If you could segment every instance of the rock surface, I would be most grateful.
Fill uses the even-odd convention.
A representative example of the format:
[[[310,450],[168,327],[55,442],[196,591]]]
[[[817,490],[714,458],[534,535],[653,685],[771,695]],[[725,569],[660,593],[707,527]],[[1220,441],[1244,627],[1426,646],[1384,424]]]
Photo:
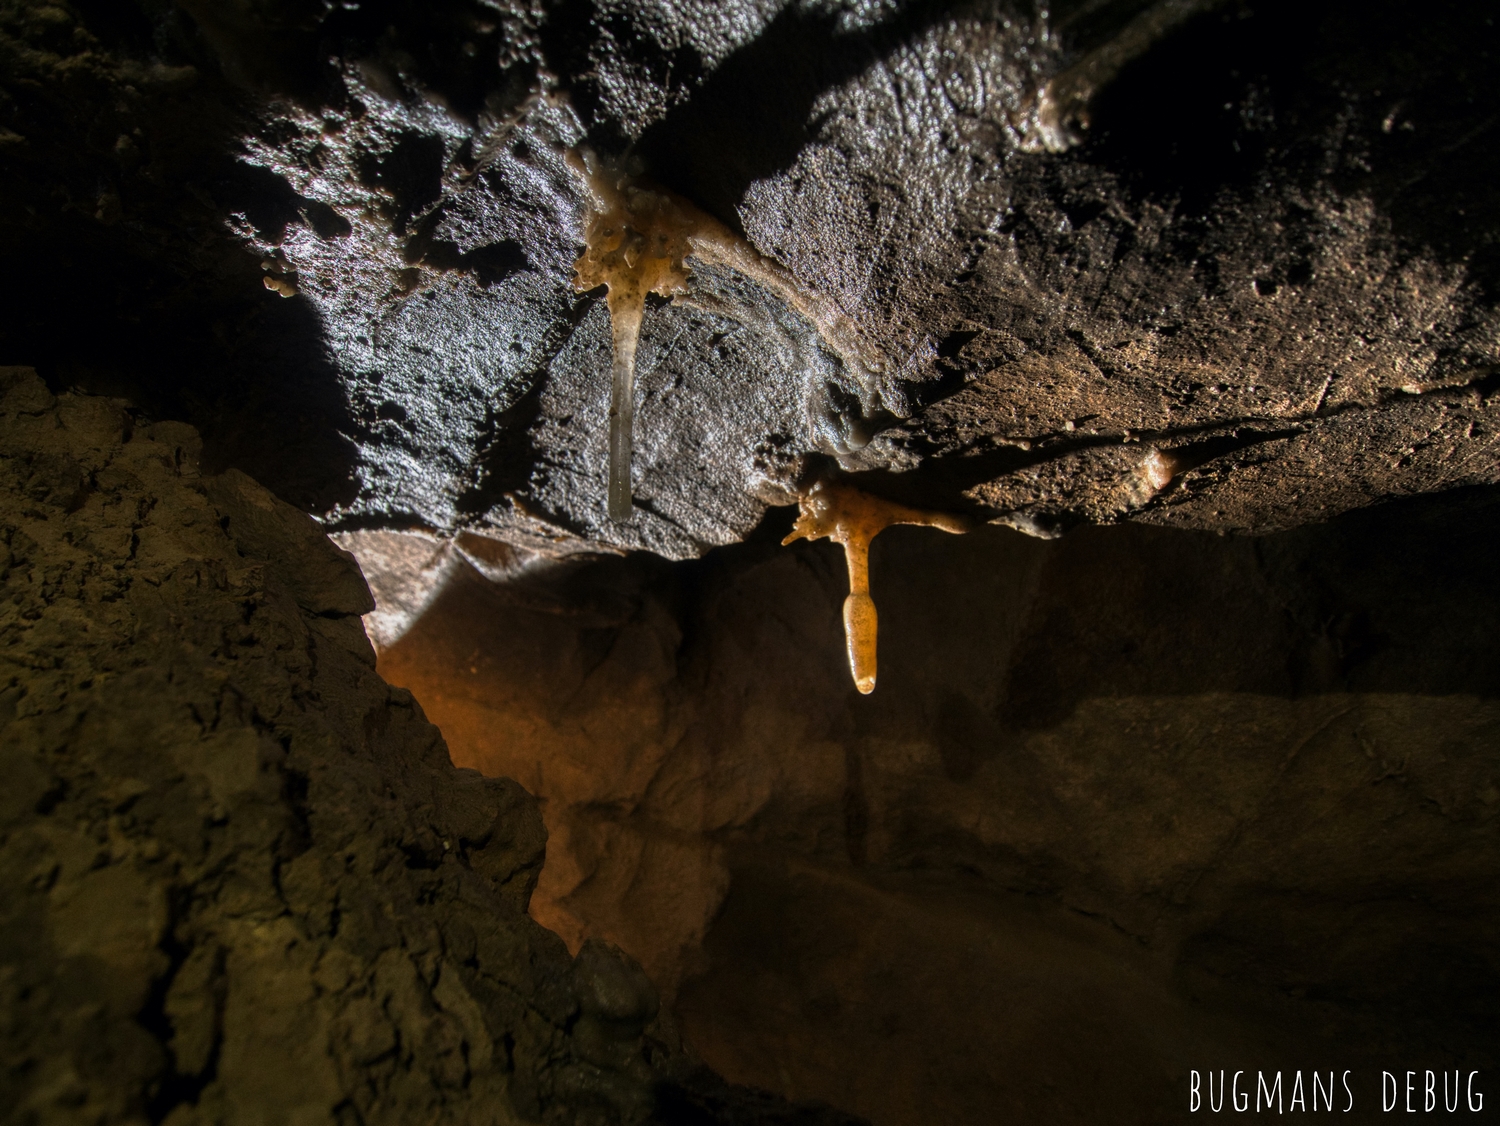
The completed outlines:
[[[515,783],[453,768],[442,739],[407,693],[381,681],[359,619],[373,604],[356,566],[312,521],[237,471],[199,476],[196,433],[181,423],[139,426],[118,401],[50,393],[30,369],[0,368],[0,769],[0,998],[4,1121],[19,1123],[271,1123],[845,1121],[723,1085],[682,1052],[640,968],[603,943],[586,944],[576,957],[525,913],[544,855],[545,834],[534,800]]]
[[[870,579],[881,617],[881,676],[873,696],[856,694],[844,659],[839,607],[848,583],[840,550],[826,543],[774,546],[780,532],[671,567],[637,558],[535,571],[498,585],[465,568],[379,663],[384,676],[413,690],[445,732],[457,762],[517,778],[541,798],[552,842],[532,912],[575,945],[594,934],[621,944],[662,984],[690,1043],[727,1076],[800,1097],[818,1097],[884,1126],[1178,1121],[1191,1068],[1352,1068],[1358,1120],[1378,1120],[1380,1069],[1449,1066],[1494,1073],[1500,969],[1500,616],[1491,581],[1500,514],[1492,488],[1388,506],[1258,540],[1138,526],[1077,530],[1052,543],[989,527],[962,537],[895,527],[874,540]]]
[[[525,1116],[753,1120],[801,1113],[680,1073],[637,973],[584,939],[606,936],[644,963],[705,1053],[730,1076],[895,1122],[1163,1120],[1184,1068],[1256,1058],[1404,1067],[1410,1058],[1492,1067],[1496,981],[1493,495],[1484,488],[1315,530],[1289,531],[1383,499],[1496,483],[1500,353],[1500,72],[1492,4],[1281,0],[562,0],[0,0],[0,360],[35,364],[51,391],[17,375],[6,583],[23,583],[0,718],[23,777],[7,789],[7,994],[10,1102],[39,1117],[230,1118],[273,1104],[360,1119],[461,1116],[499,1090]],[[633,521],[604,516],[609,328],[601,295],[572,289],[587,201],[566,153],[584,144],[681,194],[786,268],[804,302],[701,259],[689,300],[647,308],[641,345]],[[843,566],[828,545],[772,550],[794,490],[835,472],[893,500],[1050,536],[1084,524],[1159,524],[1038,544],[994,527],[956,541],[893,530],[873,553],[884,671],[875,697],[855,698],[839,650]],[[531,910],[579,952],[576,961],[522,913],[539,848],[534,810],[514,787],[452,772],[419,709],[377,679],[355,617],[370,607],[345,560],[233,468],[323,521],[371,566],[384,668],[439,718],[460,760],[537,792],[554,844]],[[188,432],[167,417],[199,426],[207,478],[191,477]],[[127,396],[136,415],[62,391]],[[1277,533],[1255,544],[1205,532]]]
[[[200,422],[213,466],[235,464],[345,527],[475,531],[540,551],[640,547],[680,559],[741,538],[810,474],[844,467],[897,500],[998,520],[1035,533],[1124,519],[1261,532],[1318,520],[1379,499],[1495,480],[1494,374],[1500,358],[1500,174],[1492,141],[1500,95],[1495,14],[1478,1],[1413,9],[1398,0],[993,3],[691,2],[458,0],[96,6],[9,0],[0,11],[3,234],[27,267],[5,277],[7,355],[37,358],[55,387],[117,383],[155,414]],[[609,329],[602,301],[571,289],[586,200],[562,150],[585,143],[638,167],[725,221],[840,316],[873,359],[853,366],[806,317],[745,275],[700,263],[691,301],[648,310],[640,356],[635,519],[619,526],[603,516]],[[82,305],[108,331],[65,339],[59,311]]]

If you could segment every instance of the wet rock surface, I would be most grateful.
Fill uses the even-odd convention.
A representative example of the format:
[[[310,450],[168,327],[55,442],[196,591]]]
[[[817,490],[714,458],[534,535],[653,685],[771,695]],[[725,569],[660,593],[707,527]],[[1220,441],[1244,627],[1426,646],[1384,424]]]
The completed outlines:
[[[1494,480],[1497,332],[1496,18],[1485,4],[1219,2],[822,4],[444,3],[59,5],[10,0],[3,10],[6,237],[26,266],[6,275],[6,355],[39,363],[55,387],[114,383],[151,411],[200,423],[211,467],[238,464],[293,501],[349,528],[467,529],[552,553],[613,546],[685,557],[740,538],[809,474],[843,466],[895,500],[1003,521],[1032,532],[1124,519],[1255,532],[1290,527],[1389,497]],[[603,516],[610,335],[602,300],[570,290],[584,223],[584,190],[561,150],[584,143],[637,167],[727,223],[845,318],[873,359],[851,365],[804,316],[746,276],[700,262],[690,300],[647,310],[640,351],[634,519],[620,526]],[[82,307],[101,330],[61,342],[59,310]],[[1082,98],[1079,74],[1104,76]]]
[[[175,422],[139,426],[119,401],[50,393],[30,369],[0,368],[0,777],[0,991],[3,1119],[18,1123],[563,1122],[848,1121],[839,1116],[728,1087],[685,1054],[640,968],[603,943],[587,944],[576,957],[525,913],[544,855],[545,834],[535,801],[515,783],[453,768],[441,737],[407,693],[380,680],[359,618],[373,603],[355,564],[308,518],[237,471],[199,476],[196,432]]]
[[[891,528],[873,542],[870,583],[881,608],[881,682],[862,697],[848,678],[839,608],[848,585],[841,551],[828,543],[777,546],[785,524],[695,562],[670,566],[633,559],[534,571],[496,585],[465,564],[409,632],[380,653],[382,674],[413,690],[447,735],[456,761],[516,778],[541,798],[551,841],[532,912],[573,944],[601,934],[633,953],[662,987],[690,1043],[727,1076],[800,1097],[818,1097],[880,1124],[1175,1121],[1184,1116],[1190,1068],[1352,1069],[1357,1119],[1378,1121],[1380,1069],[1495,1066],[1500,854],[1500,658],[1490,559],[1500,513],[1492,489],[1378,507],[1319,526],[1254,539],[1138,526],[1077,530],[1051,543],[988,527],[958,538],[925,528]]]

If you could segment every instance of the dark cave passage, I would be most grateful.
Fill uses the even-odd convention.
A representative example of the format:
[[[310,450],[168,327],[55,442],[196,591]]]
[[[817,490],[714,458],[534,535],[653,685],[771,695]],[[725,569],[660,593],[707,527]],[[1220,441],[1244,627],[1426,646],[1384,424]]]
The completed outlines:
[[[381,675],[415,693],[461,765],[516,779],[541,798],[550,850],[531,912],[572,944],[601,936],[639,959],[673,1004],[688,1042],[727,1078],[853,1112],[877,1124],[1159,1121],[1176,1112],[1190,1068],[1347,1066],[1369,1089],[1389,1056],[1460,1061],[1493,1050],[1497,856],[1487,843],[1500,813],[1500,629],[1488,584],[1500,506],[1492,489],[1397,503],[1261,540],[1133,527],[1082,530],[1050,543],[991,528],[960,539],[900,528],[876,540],[871,578],[882,607],[882,683],[868,699],[851,688],[837,612],[847,582],[836,548],[745,544],[681,565],[629,558],[542,568],[496,584],[462,563],[422,616],[380,654]]]

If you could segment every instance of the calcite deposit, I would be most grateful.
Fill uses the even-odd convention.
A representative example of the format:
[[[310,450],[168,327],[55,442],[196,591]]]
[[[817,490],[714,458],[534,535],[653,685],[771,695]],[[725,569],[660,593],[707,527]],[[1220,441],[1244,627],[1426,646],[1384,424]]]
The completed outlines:
[[[849,593],[843,604],[844,630],[850,670],[856,687],[863,695],[874,691],[877,673],[878,614],[870,591],[868,558],[872,541],[882,530],[897,524],[931,526],[957,535],[970,530],[965,520],[939,513],[923,512],[867,496],[846,483],[825,480],[814,483],[800,500],[798,520],[783,541],[783,547],[799,540],[828,538],[844,548],[849,577]]]

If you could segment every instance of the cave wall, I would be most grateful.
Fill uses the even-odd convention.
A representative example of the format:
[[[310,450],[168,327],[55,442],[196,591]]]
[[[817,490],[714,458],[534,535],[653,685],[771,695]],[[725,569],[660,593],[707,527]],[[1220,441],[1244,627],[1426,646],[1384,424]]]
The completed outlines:
[[[1389,505],[1313,528],[1256,539],[1139,527],[1079,530],[1049,543],[997,528],[960,537],[896,528],[874,541],[871,584],[881,615],[881,681],[868,698],[850,684],[838,611],[847,583],[841,553],[829,544],[776,546],[787,512],[749,543],[671,568],[636,558],[535,570],[496,584],[465,563],[406,634],[380,653],[382,675],[411,688],[445,731],[457,762],[517,778],[540,798],[553,843],[531,911],[573,944],[603,934],[638,958],[674,1003],[688,1040],[728,1076],[798,1097],[817,1097],[881,1123],[987,1122],[997,1114],[1060,1122],[1176,1120],[1188,1068],[1339,1066],[1361,1075],[1360,1114],[1378,1102],[1378,1071],[1400,1058],[1488,1068],[1495,1055],[1497,819],[1500,803],[1497,625],[1489,558],[1500,510],[1491,489]]]
[[[353,558],[333,545],[314,522],[237,471],[200,475],[197,433],[182,423],[140,424],[119,400],[51,394],[31,369],[0,368],[0,800],[1,1118],[14,1123],[271,1123],[844,1121],[837,1116],[730,1089],[685,1053],[639,966],[603,943],[586,944],[576,957],[525,913],[544,857],[545,832],[534,800],[514,782],[453,768],[442,738],[407,692],[382,682],[359,618],[374,605]]]
[[[890,496],[1039,532],[1124,519],[1259,532],[1291,527],[1386,498],[1494,481],[1496,320],[1495,16],[1482,2],[1411,6],[1392,0],[996,3],[495,3],[479,0],[120,5],[8,0],[0,11],[0,232],[26,267],[6,275],[0,354],[37,365],[55,390],[91,386],[201,427],[210,469],[235,465],[340,528],[480,533],[537,551],[640,547],[679,559],[740,539],[812,474],[843,467]],[[586,144],[714,214],[840,320],[871,361],[850,366],[802,313],[748,276],[698,260],[692,294],[648,311],[642,344],[636,455],[637,512],[622,525],[603,517],[610,326],[599,294],[572,290],[589,202],[565,155]],[[1063,125],[1042,126],[1049,100],[1085,72],[1102,74]],[[66,331],[75,306],[101,331]],[[1142,18],[1160,32],[1124,49]]]
[[[586,937],[608,937],[642,962],[707,1055],[732,1077],[894,1121],[1100,1115],[1086,1092],[1120,1087],[1138,1120],[1202,1044],[1221,1054],[1336,1043],[1358,1060],[1409,1048],[1447,1061],[1493,1058],[1494,617],[1486,570],[1497,462],[1497,19],[1486,3],[1337,0],[785,3],[0,0],[0,362],[34,364],[46,388],[13,371],[8,532],[14,760],[14,1036],[26,1064],[9,1079],[26,1114],[205,1115],[302,1097],[366,1117],[466,1113],[476,1092],[504,1087],[528,1116],[663,1114],[644,986]],[[782,295],[700,260],[690,300],[650,307],[642,343],[635,516],[619,525],[603,515],[609,324],[601,299],[571,284],[588,204],[567,154],[588,145],[704,208],[842,317],[878,362],[854,371]],[[837,472],[886,497],[1062,540],[1046,545],[992,527],[952,542],[896,530],[874,552],[884,671],[874,699],[851,693],[838,646],[842,567],[829,546],[769,547],[797,490]],[[237,1051],[229,1000],[273,970],[288,991],[388,906],[396,921],[338,983],[276,1018],[317,1044],[282,1068]],[[419,710],[369,672],[362,587],[307,524],[226,469],[242,471],[340,534],[373,575],[382,667],[440,721],[459,762],[535,792],[553,844],[529,910],[587,958],[582,967],[520,913],[538,858],[534,810],[514,787],[451,773]],[[477,950],[445,913],[473,893],[541,970]],[[792,1115],[694,1073],[671,1114]],[[605,1048],[587,1039],[591,965],[635,999]],[[153,497],[185,568],[133,580],[153,517],[125,517]],[[226,721],[258,758],[253,780],[223,780],[206,730]],[[473,807],[516,839],[441,850]],[[1173,13],[1120,67],[1101,66],[1140,23]],[[351,824],[377,826],[347,873],[331,865]],[[1087,72],[1104,77],[1049,125],[1048,100]],[[1007,1013],[1073,1013],[1078,1043]],[[1295,532],[1394,497],[1440,498]],[[250,937],[291,927],[298,944],[262,958]],[[461,1020],[437,994],[456,980],[480,1008]],[[114,569],[125,594],[75,582]],[[1109,1083],[1076,1078],[1108,1055]],[[315,746],[365,764],[341,772]],[[148,586],[193,609],[156,608]]]

